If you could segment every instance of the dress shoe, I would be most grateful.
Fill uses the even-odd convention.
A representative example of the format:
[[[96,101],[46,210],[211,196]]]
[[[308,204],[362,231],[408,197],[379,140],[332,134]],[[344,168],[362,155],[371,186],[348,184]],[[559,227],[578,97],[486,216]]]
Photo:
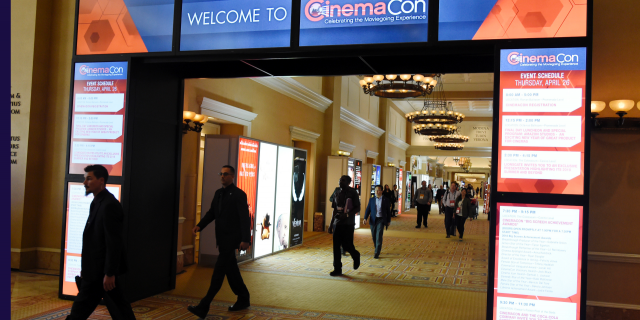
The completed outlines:
[[[419,226],[414,227],[418,229],[422,227]]]
[[[188,311],[202,319],[205,319],[207,316],[209,309],[210,308],[206,308],[206,309],[199,306],[189,306],[187,307]]]
[[[335,270],[331,272],[330,271],[330,276],[340,276],[342,275],[342,271],[340,270]]]
[[[450,238],[450,235],[447,235],[446,238]]]
[[[379,254],[375,254],[374,257],[374,259],[379,259]]]
[[[229,311],[237,311],[245,309],[249,307],[250,305],[251,304],[247,301],[244,302],[238,301],[228,308]]]
[[[359,254],[356,258],[354,255],[353,259],[354,257],[354,270],[357,270],[359,268],[360,264],[360,256]]]

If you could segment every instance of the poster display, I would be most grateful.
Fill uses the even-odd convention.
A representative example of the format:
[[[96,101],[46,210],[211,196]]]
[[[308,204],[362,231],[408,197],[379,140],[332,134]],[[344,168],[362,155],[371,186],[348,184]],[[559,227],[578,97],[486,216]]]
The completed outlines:
[[[274,231],[273,252],[277,252],[289,247],[292,202],[291,202],[293,170],[294,149],[282,146],[278,146],[277,170],[274,223]]]
[[[408,211],[411,207],[411,201],[412,197],[411,188],[412,175],[411,171],[407,171],[406,174],[406,178],[405,183],[406,189],[405,206],[404,204],[405,211]]]
[[[75,63],[73,103],[69,165],[69,174],[84,174],[84,167],[91,164],[100,164],[106,167],[110,176],[122,176],[123,164],[124,136],[124,128],[126,109],[127,72],[127,62],[99,62],[95,63]]]
[[[509,39],[526,38],[584,37],[587,30],[587,1],[543,1],[527,0],[523,1],[501,0],[448,0],[440,2],[438,32],[440,41],[455,40]]]
[[[208,0],[182,0],[180,51],[235,49],[290,47],[291,22],[291,0],[272,0],[267,2],[251,0],[236,0],[230,1]]]
[[[257,183],[258,162],[259,148],[259,142],[255,140],[244,138],[239,138],[238,158],[236,182],[237,187],[244,191],[247,196],[251,224],[250,222],[251,234],[254,234],[254,227],[255,223]],[[238,254],[245,255],[251,256],[252,246],[246,251],[248,252],[243,251]]]
[[[426,42],[428,38],[428,0],[389,0],[377,2],[371,2],[356,0],[301,0],[300,13],[300,32],[299,43],[301,47],[309,46],[344,45],[419,42]]]
[[[372,172],[371,181],[372,185],[371,190],[371,198],[375,196],[375,187],[376,185],[380,185],[381,177],[381,166],[379,165],[372,165]]]
[[[307,161],[306,163],[307,152],[304,150],[300,150],[296,149],[294,152],[293,171],[292,194],[292,210],[291,231],[290,246],[292,247],[302,244],[304,227],[303,223],[304,219],[305,199],[306,177],[306,169]]]
[[[75,276],[80,275],[81,267],[81,258],[83,239],[83,232],[89,216],[91,203],[94,197],[91,193],[87,195],[83,183],[69,182],[67,186],[67,202],[65,232],[65,243],[63,259],[63,272],[62,295],[76,296],[78,292],[75,280]],[[107,184],[106,188],[110,192],[120,201],[121,185]]]
[[[121,0],[117,1],[111,0],[102,1],[90,0],[79,0],[78,16],[77,55],[138,53],[172,51],[174,10],[175,0]]]
[[[358,194],[360,201],[362,202],[361,192],[362,186],[362,160],[355,159],[354,162],[355,177],[354,180],[354,187],[356,190]],[[360,228],[360,213],[357,213],[355,219],[355,229]]]
[[[545,193],[582,195],[584,191],[584,157],[586,69],[586,48],[554,48],[550,49],[531,49],[501,50],[500,59],[500,91],[498,168],[497,191],[502,192]]]
[[[552,319],[571,320],[580,319],[580,305],[582,253],[583,208],[582,206],[543,205],[504,203],[497,203],[496,216],[497,220],[496,235],[493,320],[520,319]]]
[[[398,212],[397,213],[399,216],[403,211],[403,175],[404,171],[401,167],[398,170],[398,178],[397,176],[398,182],[397,184],[398,188],[398,198],[397,203],[398,201],[397,208]]]
[[[257,198],[255,227],[254,238],[254,258],[256,258],[272,253],[273,231],[274,231],[273,224],[274,219],[276,182],[277,156],[277,145],[261,142],[260,145],[259,164]]]

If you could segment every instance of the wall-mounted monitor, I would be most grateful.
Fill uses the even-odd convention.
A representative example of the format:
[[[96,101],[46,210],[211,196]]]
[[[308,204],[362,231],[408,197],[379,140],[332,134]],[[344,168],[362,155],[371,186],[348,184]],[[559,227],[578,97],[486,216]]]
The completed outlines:
[[[393,0],[377,1],[349,0],[301,0],[300,17],[300,38],[299,43],[300,47],[309,46],[345,45],[423,42],[428,41],[428,12],[429,0]]]
[[[78,8],[77,43],[76,54],[80,55],[164,52],[172,50],[174,12],[175,0],[87,0],[80,0]]]
[[[515,39],[523,38],[585,37],[587,29],[587,0],[570,1],[508,0],[441,0],[439,4],[439,18],[438,33],[440,41],[455,40]]]
[[[267,1],[245,0],[182,0],[182,7],[180,45],[180,51],[265,48],[290,47],[291,19],[291,12],[292,0],[275,0]]]

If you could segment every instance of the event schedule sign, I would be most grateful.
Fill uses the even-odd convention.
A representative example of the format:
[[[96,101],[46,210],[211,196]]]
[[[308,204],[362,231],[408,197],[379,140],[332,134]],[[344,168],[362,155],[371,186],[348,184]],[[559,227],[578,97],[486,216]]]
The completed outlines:
[[[83,168],[90,164],[100,164],[106,167],[110,176],[122,176],[123,163],[124,129],[126,105],[127,73],[127,62],[100,62],[98,63],[76,63],[75,68],[74,81],[73,104],[69,169],[69,174],[84,174]]]
[[[383,1],[343,0],[301,0],[300,25],[300,46],[346,45],[391,43],[424,42],[428,41],[428,0],[387,0]]]
[[[81,267],[83,236],[84,229],[90,212],[90,206],[93,199],[93,194],[86,195],[86,190],[83,183],[79,183],[69,182],[67,186],[67,202],[65,232],[65,245],[63,259],[63,272],[62,295],[76,296],[78,292],[74,277],[80,275]],[[120,185],[109,184],[105,187],[110,192],[120,201]]]
[[[210,0],[182,0],[181,30],[180,51],[238,49],[284,47],[290,47],[291,12],[292,0],[272,0],[267,2],[252,0]]]
[[[496,233],[494,298],[493,319],[497,320],[516,319],[545,319],[574,320],[580,318],[580,297],[582,253],[583,208],[579,206],[543,205],[504,203],[497,203],[497,222]]]
[[[584,189],[584,159],[586,68],[586,48],[554,48],[550,49],[527,49],[501,50],[500,59],[500,91],[498,169],[497,188],[499,192],[515,192],[583,195]]]

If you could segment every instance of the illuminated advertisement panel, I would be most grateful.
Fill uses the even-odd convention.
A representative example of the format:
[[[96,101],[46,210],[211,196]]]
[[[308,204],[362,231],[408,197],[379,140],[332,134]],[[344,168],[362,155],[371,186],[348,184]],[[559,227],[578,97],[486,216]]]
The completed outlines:
[[[294,149],[288,147],[278,146],[277,170],[276,187],[274,225],[274,232],[273,253],[289,247],[291,215],[291,203],[293,168]]]
[[[411,204],[411,199],[412,195],[411,190],[411,186],[412,174],[409,170],[406,173],[406,179],[405,184],[406,188],[405,205],[405,211],[409,211]]]
[[[251,223],[250,222],[251,233],[253,233],[256,217],[255,213],[256,203],[258,162],[259,148],[259,142],[254,140],[243,138],[239,138],[238,162],[236,180],[237,187],[244,191],[247,196],[250,217]],[[241,255],[246,254],[243,251]],[[250,248],[248,251],[253,249]]]
[[[174,0],[80,0],[78,10],[77,55],[138,53],[172,51],[172,43],[174,12]]]
[[[497,203],[496,217],[497,221],[495,245],[495,268],[493,312],[493,320],[500,320],[526,318],[526,319],[556,319],[569,320],[580,319],[582,249],[583,207],[579,206],[519,204],[513,203]]]
[[[83,183],[79,183],[69,182],[67,188],[67,202],[65,232],[65,240],[63,268],[62,295],[76,296],[78,292],[75,280],[75,276],[79,276],[81,269],[81,257],[83,241],[83,232],[89,216],[91,203],[94,197],[91,193],[86,196],[86,190]],[[121,185],[107,184],[106,188],[110,192],[120,201]]]
[[[353,0],[301,0],[300,25],[300,46],[350,45],[359,44],[401,43],[410,42],[426,42],[428,38],[428,0],[391,0],[379,1]]]
[[[571,1],[566,0],[558,1],[522,0],[517,1],[509,0],[447,0],[439,2],[439,19],[438,32],[440,41],[455,40],[509,39],[526,38],[586,37],[587,28],[587,1],[583,0]]]
[[[306,163],[307,152],[304,150],[295,150],[294,152],[292,194],[292,211],[290,247],[302,244],[304,227],[303,222],[304,218],[305,200],[306,176],[306,169],[307,161]]]
[[[260,146],[258,184],[258,190],[256,212],[255,230],[254,237],[254,258],[256,258],[272,253],[272,246],[274,227],[274,218],[276,182],[277,156],[277,146],[272,144],[261,142]]]
[[[124,129],[126,105],[127,73],[127,62],[100,62],[96,63],[75,63],[73,103],[69,167],[69,174],[84,174],[84,167],[90,164],[100,164],[106,167],[110,176],[122,176],[124,141]]]
[[[396,214],[400,215],[403,211],[402,209],[403,207],[403,174],[404,170],[400,168],[398,170],[398,184],[397,182],[398,190],[398,202],[397,206],[398,213]]]
[[[290,47],[291,10],[292,0],[284,0],[258,1],[254,0],[182,0],[182,7],[180,51],[262,48],[283,47]]]
[[[371,190],[371,196],[369,197],[374,197],[375,195],[375,187],[376,185],[380,185],[381,175],[381,166],[377,165],[372,165],[372,172],[371,181],[372,185]]]
[[[504,192],[542,193],[583,195],[584,190],[584,139],[586,76],[586,48],[554,48],[550,49],[517,49],[501,50],[500,59],[500,93],[497,191]]]

